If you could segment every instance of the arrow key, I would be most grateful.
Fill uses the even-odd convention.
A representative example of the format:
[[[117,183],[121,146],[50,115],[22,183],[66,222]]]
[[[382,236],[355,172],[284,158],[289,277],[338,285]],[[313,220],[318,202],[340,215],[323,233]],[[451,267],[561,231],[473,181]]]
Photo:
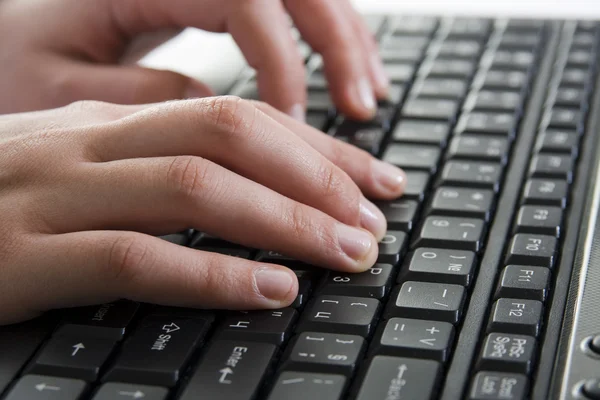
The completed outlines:
[[[26,375],[20,379],[4,399],[5,400],[76,400],[80,399],[86,387],[86,383],[80,380],[53,377],[38,375]]]
[[[45,374],[80,379],[92,382],[96,380],[100,370],[109,356],[112,352],[116,343],[109,340],[91,339],[61,336],[56,336],[51,339],[39,353],[34,363],[31,364],[28,373]]]
[[[140,399],[147,400],[165,400],[168,395],[168,389],[162,387],[130,384],[124,383],[107,383],[102,385],[92,400],[136,400]]]

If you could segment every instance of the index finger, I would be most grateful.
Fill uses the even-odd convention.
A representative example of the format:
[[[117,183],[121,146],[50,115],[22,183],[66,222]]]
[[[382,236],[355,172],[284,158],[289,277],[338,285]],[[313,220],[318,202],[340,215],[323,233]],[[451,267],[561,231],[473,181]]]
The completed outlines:
[[[233,37],[250,65],[257,70],[258,85],[261,99],[271,104],[278,109],[298,119],[303,121],[306,99],[305,72],[303,60],[291,33],[289,21],[282,5],[279,1],[265,0],[258,0],[250,2],[240,2],[238,7],[233,9],[227,20],[227,29]]]

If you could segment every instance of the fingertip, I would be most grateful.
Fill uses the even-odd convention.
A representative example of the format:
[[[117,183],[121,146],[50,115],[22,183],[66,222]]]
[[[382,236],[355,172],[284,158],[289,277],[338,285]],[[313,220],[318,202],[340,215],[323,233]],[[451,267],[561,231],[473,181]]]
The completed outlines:
[[[375,263],[377,256],[377,252],[378,246],[377,241],[373,234],[367,230],[353,227],[338,222],[336,229],[338,243],[340,248],[349,262],[348,270],[351,272],[362,272],[368,269]]]
[[[374,53],[368,58],[370,59],[369,63],[374,86],[375,93],[378,99],[387,99],[389,92],[390,81],[385,71],[379,55]]]
[[[288,306],[295,299],[298,289],[298,284],[296,275],[290,270],[284,267],[273,265],[259,267],[254,273],[254,278],[256,287],[261,295],[272,303],[275,308]]]
[[[372,169],[373,178],[377,191],[381,197],[388,198],[396,198],[402,195],[406,187],[407,179],[405,172],[399,168],[391,164],[373,158],[372,163]]]
[[[301,103],[296,103],[288,110],[287,114],[298,121],[304,123],[306,120],[306,114],[304,105]]]

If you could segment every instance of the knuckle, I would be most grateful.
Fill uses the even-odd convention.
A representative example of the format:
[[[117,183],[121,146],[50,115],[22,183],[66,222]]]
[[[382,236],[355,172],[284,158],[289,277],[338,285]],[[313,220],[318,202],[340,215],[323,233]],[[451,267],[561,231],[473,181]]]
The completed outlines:
[[[206,187],[209,179],[209,164],[199,157],[189,156],[178,156],[173,159],[167,171],[167,184],[174,189],[175,193],[181,194],[186,198],[198,197],[198,194],[202,192]]]
[[[307,213],[305,206],[299,203],[294,203],[290,208],[289,212],[290,214],[288,220],[290,226],[291,234],[295,239],[304,239],[308,236],[310,236],[313,234],[316,221]]]
[[[109,259],[108,266],[110,275],[115,281],[124,282],[131,282],[135,280],[140,272],[151,267],[151,253],[148,245],[138,237],[133,235],[126,235],[116,238],[110,247],[109,254]]]
[[[360,191],[347,174],[333,164],[328,163],[321,169],[319,182],[320,181],[321,192],[322,197],[331,202],[344,205],[344,209],[351,214],[356,212],[358,216],[358,205],[360,197]]]
[[[225,135],[236,141],[241,137],[250,135],[253,131],[252,126],[253,126],[257,111],[256,107],[250,102],[234,96],[225,96],[213,99],[210,103],[207,109],[208,117],[217,130],[220,135]]]

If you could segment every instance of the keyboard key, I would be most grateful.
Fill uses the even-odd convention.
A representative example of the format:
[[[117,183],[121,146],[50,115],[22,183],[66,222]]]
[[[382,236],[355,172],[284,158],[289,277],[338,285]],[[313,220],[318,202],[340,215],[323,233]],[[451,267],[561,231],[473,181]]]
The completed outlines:
[[[400,121],[393,131],[392,136],[394,141],[414,143],[433,144],[441,147],[445,146],[448,137],[450,133],[450,126],[446,123],[428,121],[408,120]]]
[[[518,71],[509,71],[498,69],[492,69],[487,72],[483,78],[482,87],[483,89],[502,90],[511,90],[519,92],[523,91],[527,86],[529,78],[526,72]]]
[[[322,70],[316,70],[308,75],[306,84],[308,89],[327,89],[328,86],[326,78]]]
[[[416,63],[422,59],[424,50],[423,48],[385,48],[385,42],[380,45],[381,48],[379,52],[383,62],[386,64],[401,63]]]
[[[587,100],[588,94],[585,88],[576,88],[560,86],[556,93],[554,103],[556,106],[563,107],[574,108],[578,109],[587,108]]]
[[[385,16],[381,15],[363,15],[362,17],[365,24],[371,33],[375,36],[378,34],[386,20]]]
[[[536,344],[535,338],[529,336],[493,333],[488,335],[485,341],[482,352],[478,361],[478,369],[528,374],[531,370],[534,361]]]
[[[298,292],[294,302],[289,306],[295,309],[302,308],[307,303],[308,299],[312,292],[313,286],[312,281],[308,279],[304,279],[302,276],[298,276]]]
[[[519,211],[516,222],[515,233],[526,233],[548,235],[559,237],[560,235],[563,214],[561,208],[549,206],[522,206]]]
[[[536,145],[536,151],[539,152],[566,153],[574,156],[578,153],[579,141],[579,135],[575,132],[551,130],[546,130],[540,135]]]
[[[37,375],[26,375],[20,379],[4,399],[5,400],[80,400],[86,388],[86,382],[79,380]]]
[[[588,85],[590,81],[591,76],[588,70],[584,68],[568,67],[563,70],[560,85],[570,87],[583,87]]]
[[[292,308],[284,308],[278,310],[256,311],[236,313],[225,318],[217,335],[220,340],[228,339],[231,340],[246,340],[264,342],[280,345],[284,343],[288,338],[291,328],[297,317],[297,312]]]
[[[161,387],[155,386],[139,385],[123,383],[107,383],[102,385],[92,400],[135,400],[139,399],[148,400],[166,400],[168,395],[168,389]]]
[[[528,390],[528,381],[525,375],[496,372],[483,371],[478,373],[475,377],[471,390],[469,400],[524,400]]]
[[[508,32],[503,35],[500,41],[499,46],[500,49],[504,50],[508,49],[513,50],[525,50],[533,52],[539,44],[540,40],[540,36],[536,33],[527,34],[519,33],[512,33]]]
[[[335,107],[330,97],[328,90],[324,89],[312,89],[307,91],[307,110],[312,111],[319,111],[326,112],[330,110],[335,108]]]
[[[375,318],[380,306],[379,300],[357,297],[352,297],[324,295],[315,298],[302,315],[295,332],[317,332],[340,333],[363,336],[368,337],[374,327]]]
[[[378,262],[394,265],[398,263],[403,252],[406,246],[407,238],[406,233],[398,231],[387,231],[386,235],[380,240],[379,245]]]
[[[544,20],[526,19],[510,19],[507,24],[506,31],[514,32],[527,33],[540,33],[544,26]]]
[[[435,191],[429,210],[430,214],[437,215],[460,216],[478,218],[488,221],[494,198],[494,192],[490,190],[467,189],[442,186]]]
[[[404,83],[409,82],[412,78],[414,74],[415,70],[413,64],[387,63],[389,64],[384,64],[384,69],[391,83]]]
[[[455,324],[460,320],[465,299],[465,287],[458,285],[446,284],[423,282],[407,281],[393,291],[386,313],[386,318],[398,316],[411,318],[443,321]]]
[[[96,380],[102,367],[112,352],[116,344],[114,341],[60,336],[55,336],[47,343],[36,358],[34,362],[28,369],[28,373],[43,375],[61,376],[71,378],[79,379],[92,382]]]
[[[384,137],[384,128],[380,125],[376,125],[372,123],[365,123],[349,120],[345,120],[339,127],[335,128],[335,137],[341,139],[372,154],[375,155],[379,154],[381,144]]]
[[[569,53],[567,59],[567,65],[581,67],[588,67],[592,64],[594,60],[593,61],[594,54],[591,52],[583,50],[572,49]]]
[[[434,60],[426,71],[428,72],[428,76],[469,79],[473,74],[475,69],[475,65],[471,60],[451,59],[438,59],[440,58]]]
[[[574,163],[573,159],[570,155],[550,154],[538,154],[532,159],[529,170],[530,176],[538,178],[553,178],[565,180],[569,183],[572,181],[573,177]]]
[[[200,344],[209,327],[205,319],[163,315],[148,317],[141,322],[139,327],[125,343],[122,352],[104,377],[103,382],[115,381],[172,387],[176,385],[191,356]]]
[[[529,51],[523,50],[519,50],[499,49],[492,55],[491,66],[494,69],[518,69],[524,71],[529,71],[535,62],[535,54]]]
[[[85,337],[117,341],[122,339],[128,326],[138,309],[139,303],[123,300],[121,301],[94,306],[70,309],[65,310],[66,317],[61,325],[55,334],[59,335],[72,336],[79,338]]]
[[[429,248],[417,248],[410,256],[408,261],[401,270],[398,279],[398,284],[407,280],[455,284],[466,286],[470,284],[475,265],[475,253],[469,251]]]
[[[390,287],[393,270],[393,266],[389,264],[376,264],[368,270],[364,272],[356,274],[331,272],[328,277],[326,282],[320,292],[322,294],[346,296],[353,296],[379,299],[383,299],[388,292]]]
[[[557,206],[563,208],[565,208],[567,204],[568,192],[568,186],[567,181],[547,179],[529,179],[526,184],[524,191],[524,202],[527,204]]]
[[[514,265],[509,265],[503,270],[498,287],[496,291],[496,298],[511,298],[528,299],[542,301],[546,299],[550,278],[550,269],[543,267],[524,266]]]
[[[499,137],[490,137],[486,135],[481,135],[463,134],[453,138],[450,144],[449,151],[450,158],[458,158],[472,160],[495,161],[505,164],[509,150],[508,139]]]
[[[14,324],[0,327],[0,354],[2,355],[0,361],[0,393],[3,393],[41,344],[47,336],[55,327],[55,322],[46,316],[18,324]]]
[[[464,80],[456,79],[449,79],[427,78],[425,80],[419,81],[413,86],[412,92],[413,96],[438,98],[461,99],[466,95],[467,88],[467,84]]]
[[[316,129],[323,131],[327,128],[327,124],[329,120],[329,116],[327,112],[323,112],[307,111],[306,116],[306,123]]]
[[[381,45],[382,48],[395,50],[408,48],[411,49],[419,49],[423,50],[429,45],[430,39],[428,36],[422,35],[407,35],[397,34],[395,35],[389,36],[383,39]]]
[[[312,373],[291,371],[287,371],[280,374],[267,400],[304,400],[308,399],[329,400],[341,400],[346,382],[346,378],[340,375]]]
[[[453,37],[462,37],[481,38],[487,36],[489,33],[492,25],[490,20],[486,19],[466,18],[457,18],[453,20],[448,32],[448,36]]]
[[[431,35],[436,28],[438,24],[437,20],[435,18],[422,16],[391,16],[388,21],[388,29],[394,34]]]
[[[436,171],[441,152],[439,147],[422,145],[400,144],[391,144],[386,150],[383,156],[384,161],[402,168],[424,170],[433,173]]]
[[[212,343],[205,355],[201,358],[199,366],[191,378],[179,400],[197,400],[199,394],[208,399],[249,400],[256,398],[258,390],[267,373],[276,350],[276,346],[268,343],[218,340]]]
[[[448,161],[445,165],[441,175],[441,184],[452,186],[471,187],[476,187],[490,189],[494,191],[498,191],[502,174],[502,165],[497,163],[481,162],[455,161]]]
[[[403,99],[406,92],[406,87],[405,85],[396,83],[397,84],[390,84],[390,88],[389,86],[387,101],[390,102],[395,105],[399,104],[402,100]]]
[[[528,265],[546,267],[551,268],[555,262],[557,242],[556,237],[545,235],[517,234],[514,235],[510,245],[506,259],[506,264]]]
[[[517,119],[515,113],[503,113],[481,112],[470,112],[472,113],[463,114],[458,123],[455,130],[456,134],[469,133],[473,133],[497,135],[511,138],[515,136],[516,132]]]
[[[477,252],[481,249],[484,230],[484,221],[480,219],[452,217],[431,216],[427,217],[419,234],[414,240],[413,247],[431,247],[468,250]]]
[[[583,128],[583,116],[582,111],[565,108],[553,107],[550,113],[550,117],[548,127],[553,128],[568,129],[577,132],[582,132]]]
[[[419,358],[428,358],[443,362],[447,359],[452,346],[454,334],[454,328],[452,324],[445,322],[400,318],[391,318],[387,322],[383,331],[379,337],[372,343],[370,352],[373,354],[410,357]]]
[[[453,122],[455,120],[458,110],[458,104],[455,100],[432,99],[422,99],[421,98],[408,100],[404,106],[402,112],[403,117],[407,118],[440,120],[449,122]]]
[[[541,301],[506,298],[501,298],[494,303],[488,327],[488,332],[513,333],[533,336],[537,336],[540,332],[543,315],[543,307]]]
[[[338,374],[351,377],[357,364],[360,360],[365,346],[365,342],[363,338],[359,336],[335,334],[329,333],[305,332],[295,337],[289,347],[288,351],[284,357],[284,361],[281,369],[288,370]]]
[[[461,40],[449,39],[444,41],[440,47],[438,53],[440,57],[465,58],[472,59],[478,56],[481,51],[482,47],[478,41],[472,40]]]
[[[440,375],[440,365],[437,361],[385,356],[376,356],[371,361],[355,400],[387,399],[391,397],[390,392],[396,398],[431,400],[434,396]]]
[[[429,185],[429,181],[431,177],[429,173],[421,171],[404,170],[407,178],[406,186],[403,194],[403,198],[410,199],[414,199],[421,202]]]
[[[509,91],[496,91],[482,90],[471,94],[465,103],[464,109],[469,111],[474,110],[480,111],[505,112],[513,114],[520,111],[523,99],[520,93]]]
[[[410,232],[417,216],[417,212],[419,207],[419,203],[415,201],[402,199],[388,202],[384,202],[377,204],[379,208],[383,213],[387,221],[388,229],[397,230],[401,230],[406,232]]]

